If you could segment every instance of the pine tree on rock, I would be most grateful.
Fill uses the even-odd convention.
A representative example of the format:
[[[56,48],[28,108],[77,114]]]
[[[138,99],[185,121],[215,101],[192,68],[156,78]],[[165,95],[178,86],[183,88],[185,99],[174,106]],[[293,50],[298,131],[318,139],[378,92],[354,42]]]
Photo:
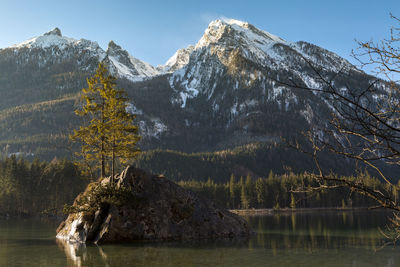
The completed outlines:
[[[83,106],[75,111],[76,114],[84,118],[86,122],[70,136],[71,140],[78,141],[82,143],[80,152],[76,153],[84,160],[81,164],[91,174],[99,169],[102,178],[107,174],[111,175],[111,181],[113,181],[116,169],[117,159],[121,164],[125,164],[131,159],[137,156],[140,151],[136,145],[140,138],[138,134],[138,127],[133,124],[135,116],[127,112],[128,99],[123,89],[118,89],[115,82],[116,78],[109,74],[105,66],[101,62],[96,71],[95,75],[87,79],[88,87],[83,89],[81,95]]]

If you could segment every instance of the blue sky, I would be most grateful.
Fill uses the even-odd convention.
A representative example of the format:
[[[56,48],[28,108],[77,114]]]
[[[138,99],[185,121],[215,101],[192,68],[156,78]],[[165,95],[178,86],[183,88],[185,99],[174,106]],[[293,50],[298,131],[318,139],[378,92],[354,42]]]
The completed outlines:
[[[163,64],[178,49],[197,42],[200,38],[210,21],[222,17],[232,18],[249,22],[259,28],[279,36],[289,41],[304,40],[326,48],[354,62],[350,57],[351,50],[357,48],[356,41],[379,40],[388,36],[394,21],[390,19],[389,12],[400,17],[400,1],[389,0],[383,1],[355,0],[317,1],[261,0],[221,1],[215,0],[179,1],[175,0],[155,1],[105,1],[101,0],[93,1],[88,0],[52,1],[39,0],[31,1],[0,0],[0,49],[42,34],[55,27],[59,27],[64,35],[77,39],[83,38],[97,41],[105,50],[109,41],[113,40],[136,57],[154,65]]]

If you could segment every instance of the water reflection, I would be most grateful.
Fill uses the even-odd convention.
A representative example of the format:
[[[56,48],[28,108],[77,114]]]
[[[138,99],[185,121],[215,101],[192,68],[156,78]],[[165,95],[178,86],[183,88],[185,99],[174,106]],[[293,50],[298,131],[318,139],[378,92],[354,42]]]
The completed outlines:
[[[400,251],[398,247],[389,247],[379,250],[385,241],[377,229],[387,224],[387,214],[381,213],[369,213],[334,212],[321,214],[315,213],[303,214],[299,213],[279,214],[272,216],[251,216],[246,218],[257,234],[250,239],[229,239],[213,241],[172,242],[158,243],[142,243],[119,245],[90,246],[71,244],[58,240],[57,242],[59,249],[65,253],[68,265],[83,266],[170,266],[197,266],[201,265],[216,266],[266,266],[293,266],[398,266],[400,262]]]
[[[367,212],[361,212],[357,213],[349,212],[329,212],[322,215],[317,213],[302,213],[276,214],[272,216],[254,216],[246,217],[250,224],[256,226],[257,238],[251,240],[253,247],[288,249],[304,249],[311,251],[318,249],[337,249],[349,247],[368,247],[373,250],[381,247],[385,242],[379,230],[387,224],[387,213],[377,213],[373,216]]]
[[[0,266],[160,266],[164,267],[171,266],[297,266],[400,266],[400,246],[380,248],[385,241],[379,231],[379,226],[383,229],[387,222],[387,213],[377,212],[326,212],[324,213],[292,213],[269,216],[247,217],[248,221],[257,234],[250,239],[230,239],[214,241],[150,243],[139,242],[134,244],[106,245],[100,247],[92,245],[85,246],[56,241],[54,237],[54,231],[58,223],[29,220],[0,220]]]
[[[102,247],[93,245],[88,247],[84,244],[75,243],[71,243],[66,241],[57,239],[57,244],[60,249],[63,250],[67,258],[67,264],[70,266],[93,266],[97,265],[104,266],[110,266],[107,255],[104,251]]]
[[[82,262],[86,260],[86,245],[82,244],[74,243],[69,243],[65,241],[57,239],[56,238],[56,242],[59,248],[64,251],[65,255],[66,254],[68,265],[82,266]]]
[[[231,249],[247,249],[251,247],[249,238],[239,239],[204,240],[177,242],[168,242],[158,243],[150,242],[146,243],[140,242],[133,244],[105,245],[104,246],[88,245],[67,242],[63,240],[57,240],[58,247],[65,253],[69,265],[80,266],[121,266],[126,264],[131,265],[134,263],[139,266],[197,266],[198,260],[209,260],[209,251],[213,251],[211,258],[214,260],[218,259],[222,263],[231,253]]]

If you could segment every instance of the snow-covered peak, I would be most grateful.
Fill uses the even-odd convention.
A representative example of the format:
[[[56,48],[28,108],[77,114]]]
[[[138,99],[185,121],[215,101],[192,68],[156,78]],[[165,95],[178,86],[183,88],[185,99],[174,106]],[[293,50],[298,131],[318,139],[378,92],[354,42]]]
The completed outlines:
[[[128,53],[127,51],[123,50],[121,46],[117,45],[112,39],[108,44],[107,54],[110,56],[115,56]]]
[[[223,18],[219,20],[212,21],[210,24],[214,22],[222,21],[224,23],[231,24],[229,25],[235,24],[242,27],[246,27],[247,24],[248,26],[248,22],[246,22],[234,19],[227,18]]]
[[[168,59],[164,66],[162,66],[162,70],[166,71],[164,72],[169,72],[177,70],[188,64],[190,56],[190,54],[194,51],[195,47],[193,45],[189,45],[187,48],[183,48],[178,50],[172,57]]]
[[[57,26],[56,28],[55,28],[52,30],[44,34],[45,35],[54,35],[62,37],[60,36],[62,36],[61,31]]]
[[[57,33],[56,35],[53,29],[52,31],[48,32],[41,36],[35,37],[18,44],[12,46],[11,48],[45,48],[53,46],[57,46],[61,48],[63,48],[69,45],[73,45],[73,44],[78,42],[77,40],[70,38],[61,36],[61,31],[59,36]]]
[[[180,49],[163,65],[157,68],[162,72],[174,72],[186,66],[191,59],[191,54],[198,52],[196,57],[200,55],[205,55],[200,51],[203,49],[209,49],[211,54],[227,51],[231,51],[238,48],[243,52],[244,56],[253,61],[264,64],[266,57],[275,58],[277,57],[276,52],[271,48],[276,44],[282,44],[289,45],[289,42],[286,41],[279,37],[264,31],[258,29],[249,23],[233,19],[219,19],[211,22],[201,38],[195,46],[189,46],[186,48]],[[199,60],[194,57],[194,61]]]
[[[42,49],[47,51],[46,55],[50,58],[55,56],[58,57],[73,57],[78,55],[87,59],[90,58],[95,58],[99,61],[105,61],[109,66],[111,73],[116,76],[122,78],[126,78],[133,81],[137,81],[147,77],[158,75],[159,73],[154,67],[149,64],[139,60],[130,55],[128,52],[112,41],[109,42],[107,51],[105,51],[99,46],[97,42],[93,42],[89,40],[83,39],[78,40],[71,38],[62,35],[60,28],[55,28],[50,31],[40,36],[32,38],[19,44],[17,44],[9,48],[13,50],[23,50],[28,49],[29,53],[31,50]],[[44,62],[49,59],[43,59]]]
[[[147,63],[135,58],[122,48],[113,41],[109,41],[107,52],[111,71],[114,75],[128,79],[134,81],[142,80],[144,78],[154,76],[160,74],[154,67]]]
[[[117,51],[124,50],[120,47],[122,46],[117,45],[112,39],[108,44],[108,49],[107,51],[111,53],[115,51]]]
[[[249,23],[233,19],[220,19],[211,22],[206,30],[204,34],[195,47],[198,48],[212,44],[219,43],[223,43],[231,45],[235,45],[235,42],[251,44],[260,47],[273,43],[286,43],[286,41],[279,37],[264,31],[258,29]]]
[[[257,28],[247,22],[231,19],[219,19],[211,22],[201,38],[195,46],[195,51],[199,51],[199,54],[203,54],[200,51],[206,49],[211,54],[216,55],[223,64],[230,65],[233,53],[239,53],[242,57],[261,65],[265,66],[273,64],[278,65],[282,60],[282,56],[278,49],[279,46],[290,46],[291,43],[277,36]]]
[[[247,22],[241,21],[234,19],[229,19],[226,18],[219,20],[223,23],[228,24],[235,28],[237,30],[244,32],[244,34],[251,38],[256,39],[260,39],[260,37],[263,39],[269,39],[273,41],[278,42],[286,43],[287,42],[283,39],[277,36],[265,31],[259,29],[252,25]]]
[[[280,95],[281,90],[270,77],[272,73],[278,73],[278,80],[281,73],[286,77],[296,77],[310,87],[320,86],[315,78],[315,73],[308,71],[310,62],[315,67],[335,73],[339,70],[352,68],[349,62],[330,52],[316,46],[302,42],[293,43],[255,27],[247,22],[231,19],[219,19],[211,22],[201,38],[193,49],[180,49],[167,62],[165,67],[174,73],[169,78],[170,85],[177,92],[171,102],[178,104],[183,108],[189,103],[188,99],[203,95],[209,100],[219,97],[224,98],[225,94],[232,93],[227,91],[237,90],[241,88],[250,88],[254,87],[262,89],[264,95],[278,95],[273,92],[266,93],[268,89],[275,88]],[[214,110],[220,108],[215,106]]]
[[[89,40],[83,39],[78,40],[68,37],[62,36],[60,28],[54,28],[54,29],[40,36],[32,38],[21,43],[13,45],[9,48],[15,49],[24,48],[40,48],[44,49],[52,47],[56,47],[62,50],[68,48],[78,47],[81,50],[88,50],[97,54],[101,60],[104,56],[105,52],[100,47],[97,42],[93,42]]]

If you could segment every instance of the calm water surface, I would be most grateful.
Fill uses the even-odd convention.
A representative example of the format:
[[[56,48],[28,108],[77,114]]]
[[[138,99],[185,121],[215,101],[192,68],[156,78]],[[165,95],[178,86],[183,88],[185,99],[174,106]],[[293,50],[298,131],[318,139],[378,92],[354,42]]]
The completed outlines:
[[[227,240],[192,242],[140,243],[128,245],[80,246],[72,246],[55,240],[55,230],[58,224],[53,221],[12,219],[6,220],[0,220],[0,266],[352,266],[400,266],[400,246],[383,246],[386,241],[380,232],[379,228],[384,229],[388,222],[387,218],[389,213],[376,212],[320,212],[300,213],[260,216],[250,216],[246,218],[257,234],[249,240]]]

